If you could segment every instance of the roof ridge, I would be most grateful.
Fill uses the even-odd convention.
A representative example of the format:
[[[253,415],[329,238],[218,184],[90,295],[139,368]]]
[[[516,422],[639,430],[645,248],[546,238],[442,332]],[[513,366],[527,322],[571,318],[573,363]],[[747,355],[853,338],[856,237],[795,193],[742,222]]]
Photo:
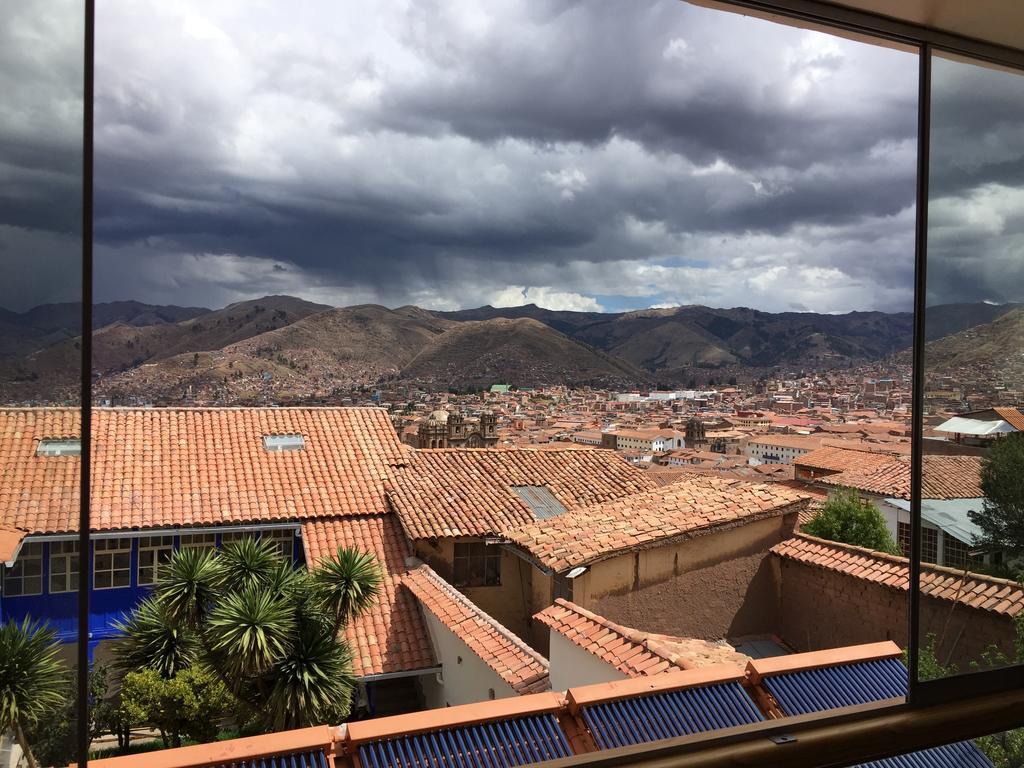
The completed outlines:
[[[838,542],[818,537],[802,532],[796,532],[793,536],[773,546],[770,551],[780,555],[782,549],[795,540],[803,540],[818,545],[842,550],[909,567],[909,558],[842,542]],[[983,581],[1005,586],[1010,586],[1020,589],[1024,589],[1020,582],[1010,579],[1006,579],[972,571],[968,571],[930,563],[921,563],[922,572],[929,572],[958,577],[962,577],[966,571],[974,581]]]
[[[427,578],[450,599],[461,605],[523,651],[546,669],[550,668],[549,660],[544,657],[528,645],[520,638],[474,603],[444,579],[425,562],[415,567],[409,569],[407,576],[421,573]]]

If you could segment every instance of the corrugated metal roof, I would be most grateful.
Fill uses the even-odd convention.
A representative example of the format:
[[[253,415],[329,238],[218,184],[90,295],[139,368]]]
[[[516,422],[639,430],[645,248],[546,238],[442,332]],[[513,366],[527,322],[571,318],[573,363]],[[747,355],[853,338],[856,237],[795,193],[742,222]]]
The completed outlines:
[[[964,498],[962,499],[922,499],[921,511],[922,519],[934,525],[963,542],[971,544],[984,533],[969,517],[969,512],[982,510],[985,498]],[[896,499],[886,499],[886,503],[908,512],[910,508],[910,500]]]
[[[548,519],[562,515],[567,511],[565,506],[555,497],[547,487],[522,485],[520,486],[511,486],[511,490],[526,504],[536,518],[541,520]]]
[[[953,417],[933,429],[937,431],[949,433],[982,436],[1018,431],[1012,426],[1002,419],[986,421],[962,417]]]
[[[992,768],[992,764],[972,742],[959,742],[881,760],[860,764],[853,768]]]
[[[898,659],[889,658],[793,672],[763,677],[762,682],[778,703],[784,715],[796,715],[812,713],[835,708],[857,705],[892,698],[906,697],[908,678],[907,670]]]
[[[566,737],[552,714],[543,714],[433,731],[377,741],[362,745],[358,749],[360,764],[366,768],[437,768],[441,766],[457,766],[461,768],[508,768],[571,756],[571,752]]]
[[[584,720],[599,748],[606,749],[643,743],[735,726],[755,723],[764,719],[740,684],[731,682],[723,684],[703,686],[608,702],[581,708]]]

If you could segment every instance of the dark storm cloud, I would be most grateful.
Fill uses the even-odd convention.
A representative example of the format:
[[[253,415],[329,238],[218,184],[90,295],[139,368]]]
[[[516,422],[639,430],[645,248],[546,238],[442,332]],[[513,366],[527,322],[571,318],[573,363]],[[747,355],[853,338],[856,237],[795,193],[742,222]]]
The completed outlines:
[[[800,169],[826,158],[859,154],[881,141],[912,136],[916,126],[913,93],[902,89],[890,93],[880,80],[870,84],[877,88],[847,89],[833,100],[809,105],[790,101],[791,86],[801,78],[837,75],[855,64],[839,53],[812,49],[781,62],[777,53],[800,36],[791,30],[688,9],[672,2],[633,4],[606,1],[578,4],[530,29],[527,43],[499,28],[483,36],[446,34],[445,30],[458,30],[457,10],[442,2],[417,4],[417,23],[411,24],[407,42],[444,76],[396,83],[369,118],[379,124],[416,133],[453,131],[482,141],[495,141],[511,136],[546,142],[575,141],[598,144],[615,135],[631,137],[650,147],[681,153],[701,164],[720,157],[744,169],[781,164]],[[760,77],[755,66],[767,60],[769,77]],[[869,65],[865,80],[882,70]],[[836,116],[856,114],[856,120],[839,121]]]
[[[80,298],[82,154],[82,5],[70,0],[28,0],[0,5],[0,91],[3,95],[3,106],[0,110],[0,307],[22,310],[39,303],[74,300]]]
[[[100,8],[97,71],[97,232],[101,242],[99,296],[213,304],[266,292],[296,292],[333,303],[368,300],[447,307],[539,297],[568,306],[636,307],[683,301],[821,310],[908,309],[912,292],[917,60],[906,54],[673,2],[497,2],[484,5],[448,1],[411,5],[308,4],[292,9],[236,3],[106,3]],[[976,185],[949,177],[951,197]],[[994,167],[1015,185],[1016,177],[1002,158]],[[1012,129],[1017,111],[1001,106]],[[988,127],[979,107],[969,117]]]
[[[928,297],[930,302],[973,301],[1018,302],[1024,300],[1024,75],[939,59],[935,62],[932,125],[932,155],[930,184]]]

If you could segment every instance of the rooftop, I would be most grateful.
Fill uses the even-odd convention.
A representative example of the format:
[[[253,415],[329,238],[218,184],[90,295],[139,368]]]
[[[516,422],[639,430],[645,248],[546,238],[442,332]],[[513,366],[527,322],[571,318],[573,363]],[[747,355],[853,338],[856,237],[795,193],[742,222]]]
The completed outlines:
[[[302,525],[302,539],[307,564],[313,565],[323,558],[333,555],[339,547],[353,547],[376,556],[384,577],[376,601],[348,624],[345,631],[353,656],[353,672],[358,677],[429,668],[434,666],[434,655],[422,616],[413,595],[401,587],[401,579],[407,572],[406,559],[411,553],[398,521],[393,514],[338,517],[308,521]]]
[[[778,557],[841,573],[900,591],[909,590],[909,560],[903,557],[877,552],[864,548],[833,542],[803,534],[799,534],[771,548],[771,552]],[[1020,583],[955,569],[921,563],[920,590],[924,595],[977,609],[1015,617],[1024,609],[1024,588]]]
[[[92,412],[91,522],[94,531],[206,525],[386,513],[383,478],[406,458],[385,410],[367,408],[172,408],[146,409],[94,408]],[[79,456],[37,456],[40,439],[80,435],[80,412],[73,408],[0,409],[0,524],[29,533],[60,533],[77,531],[79,511]],[[305,439],[304,450],[267,452],[262,438],[276,434],[301,434]]]
[[[428,565],[419,565],[408,573],[402,581],[424,608],[464,643],[518,694],[536,693],[550,689],[548,661],[441,578]]]
[[[693,669],[724,663],[744,665],[750,658],[736,651],[730,644],[644,632],[620,625],[559,597],[552,606],[534,615],[536,619],[581,648],[594,655],[630,677],[650,676],[672,669]]]
[[[566,509],[598,503],[648,490],[656,485],[643,471],[631,465],[614,452],[589,450],[553,450],[492,448],[488,449],[431,449],[414,451],[412,462],[389,483],[388,498],[411,539],[442,537],[498,535],[536,520],[529,506],[512,488],[519,486],[542,486]]]
[[[528,552],[545,566],[560,571],[606,559],[621,551],[649,547],[669,539],[682,538],[715,529],[798,511],[808,504],[809,496],[780,484],[752,483],[710,476],[692,476],[652,490],[593,506],[574,509],[561,516],[524,526],[507,534],[510,540]]]
[[[985,495],[980,486],[981,456],[966,456],[927,455],[922,458],[922,498],[933,499],[980,498]],[[829,485],[853,488],[861,491],[899,499],[910,499],[910,459],[906,457],[892,457],[883,464],[849,469],[840,473],[820,478],[821,482]]]
[[[894,454],[882,451],[866,449],[862,447],[845,447],[825,446],[794,459],[794,464],[801,468],[816,469],[837,472],[853,469],[871,469],[888,464],[892,458]]]

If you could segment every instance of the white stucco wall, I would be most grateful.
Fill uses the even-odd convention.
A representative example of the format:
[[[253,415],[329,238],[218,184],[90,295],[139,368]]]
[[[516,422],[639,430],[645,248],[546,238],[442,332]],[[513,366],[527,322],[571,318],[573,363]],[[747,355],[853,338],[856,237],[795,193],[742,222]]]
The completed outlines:
[[[563,691],[570,687],[586,685],[625,679],[628,677],[613,666],[577,646],[557,632],[551,630],[549,655],[552,690]]]
[[[431,709],[484,701],[494,698],[507,698],[518,694],[495,672],[482,661],[467,645],[427,611],[423,612],[437,661],[442,668],[442,683],[432,676],[423,677],[422,685],[426,706]]]

